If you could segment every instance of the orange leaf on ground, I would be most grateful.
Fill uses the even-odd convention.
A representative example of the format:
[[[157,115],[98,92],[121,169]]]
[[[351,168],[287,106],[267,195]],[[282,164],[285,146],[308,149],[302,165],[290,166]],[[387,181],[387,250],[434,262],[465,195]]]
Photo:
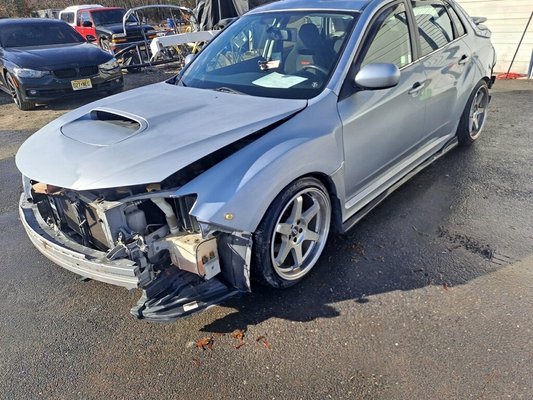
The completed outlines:
[[[232,337],[240,341],[242,341],[244,337],[244,332],[242,330],[238,329],[234,330],[231,335],[233,336]]]
[[[214,342],[213,337],[206,337],[201,339],[196,342],[196,346],[197,348],[201,348],[202,350],[211,349],[212,349],[213,345]]]

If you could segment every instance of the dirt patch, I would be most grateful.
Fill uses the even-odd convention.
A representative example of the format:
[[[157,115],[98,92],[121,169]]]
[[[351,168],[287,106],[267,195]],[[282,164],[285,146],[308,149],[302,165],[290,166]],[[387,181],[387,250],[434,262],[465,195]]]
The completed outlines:
[[[20,111],[11,100],[10,96],[0,90],[0,136],[5,132],[23,131],[24,132],[33,133],[48,123],[69,111],[99,99],[105,97],[105,94],[87,94],[51,102],[50,104],[39,106],[35,109],[30,111]],[[166,65],[148,69],[140,73],[134,74],[125,73],[124,76],[125,83],[124,90],[128,90],[142,86],[163,81],[170,78],[178,72],[177,67],[172,65]]]

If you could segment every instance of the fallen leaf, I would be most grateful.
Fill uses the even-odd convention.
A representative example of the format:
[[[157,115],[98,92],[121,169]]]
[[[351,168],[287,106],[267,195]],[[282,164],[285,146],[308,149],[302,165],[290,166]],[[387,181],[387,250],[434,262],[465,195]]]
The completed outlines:
[[[231,335],[233,336],[232,337],[240,341],[242,341],[244,337],[244,332],[242,330],[238,329],[234,330]]]
[[[270,350],[271,349],[271,345],[270,344],[266,338],[265,336],[259,336],[256,340],[256,342],[262,342],[263,346],[268,349]]]
[[[199,359],[195,358],[192,360],[194,364],[198,367],[201,365],[201,361]]]
[[[448,291],[448,287],[449,288],[447,284],[445,282],[443,285],[443,289],[446,291]]]
[[[197,341],[195,345],[197,348],[201,348],[202,350],[211,349],[212,349],[213,345],[214,342],[213,337],[206,337]]]
[[[237,349],[238,349],[240,348],[246,344],[245,342],[242,342],[238,344],[234,347]]]

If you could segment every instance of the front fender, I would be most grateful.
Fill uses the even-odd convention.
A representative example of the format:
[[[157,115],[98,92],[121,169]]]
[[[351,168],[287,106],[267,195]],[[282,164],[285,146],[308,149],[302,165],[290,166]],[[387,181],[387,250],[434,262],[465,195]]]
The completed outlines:
[[[341,122],[336,111],[337,96],[331,93],[320,101],[308,107],[288,121],[211,168],[179,189],[175,195],[196,193],[198,198],[191,212],[200,222],[221,226],[231,231],[254,232],[272,201],[287,185],[299,177],[315,173],[319,173],[331,176],[342,164],[342,133]]]

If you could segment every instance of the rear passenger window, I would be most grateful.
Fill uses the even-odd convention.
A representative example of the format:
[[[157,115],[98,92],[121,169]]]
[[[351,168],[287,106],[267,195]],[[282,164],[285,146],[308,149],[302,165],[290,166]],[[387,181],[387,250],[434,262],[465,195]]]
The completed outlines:
[[[452,24],[450,17],[447,12],[444,4],[433,0],[429,5],[427,2],[416,2],[413,9],[418,29],[421,45],[422,55],[426,55],[444,46],[454,39]]]
[[[412,61],[412,55],[410,38],[406,13],[403,4],[392,7],[379,16],[372,30],[376,33],[370,37],[371,41],[362,60],[361,67],[370,63],[390,63],[394,64],[400,68],[408,64]]]
[[[461,20],[454,9],[450,7],[448,7],[448,11],[452,20],[455,30],[455,36],[456,38],[462,36],[467,33],[466,32],[466,31],[463,24]]]

